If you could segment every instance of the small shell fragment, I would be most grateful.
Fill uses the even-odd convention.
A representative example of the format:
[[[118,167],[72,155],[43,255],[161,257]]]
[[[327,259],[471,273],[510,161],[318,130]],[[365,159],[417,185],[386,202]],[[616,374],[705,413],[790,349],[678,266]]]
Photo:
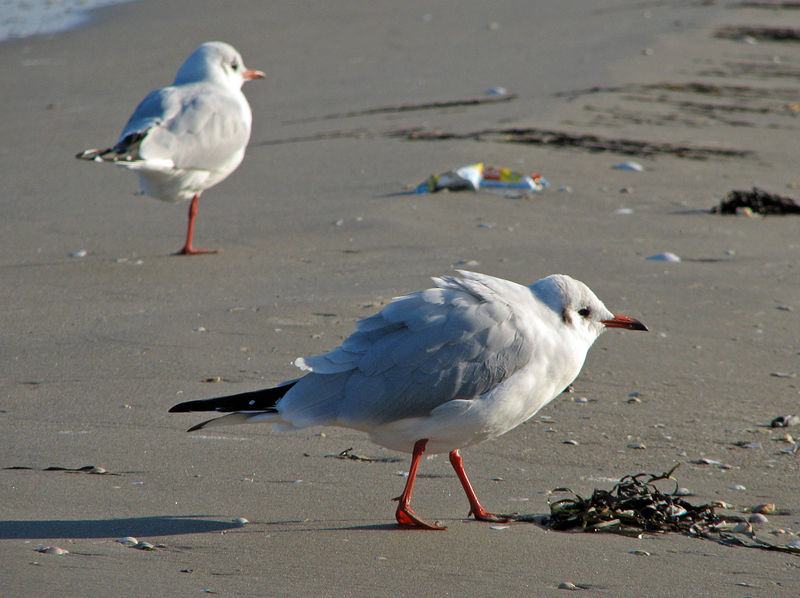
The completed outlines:
[[[623,170],[640,172],[644,171],[644,167],[640,163],[633,161],[624,161],[619,163],[611,168],[618,170]]]
[[[38,552],[46,554],[62,555],[69,554],[69,551],[60,547],[56,546],[44,546],[34,549]]]
[[[237,517],[232,520],[232,522],[237,524],[240,525],[244,525],[250,522],[249,521],[249,520],[243,517]]]
[[[115,541],[115,542],[120,543],[126,546],[134,546],[140,542],[137,538],[128,536],[129,537],[123,537],[116,540]]]
[[[760,524],[768,522],[768,518],[764,515],[760,513],[753,513],[748,519],[750,523]]]
[[[144,541],[140,541],[135,545],[133,547],[140,550],[144,550],[151,551],[156,549],[155,546],[148,542]]]
[[[735,484],[730,487],[731,490],[740,491],[744,491],[747,489],[744,485],[740,484]]]
[[[651,556],[650,552],[643,550],[636,549],[632,550],[629,550],[628,553],[631,554],[639,556]]]
[[[677,254],[670,252],[662,252],[647,257],[644,259],[651,261],[674,262],[674,263],[681,262],[681,258]]]
[[[579,589],[580,588],[573,583],[569,582],[561,582],[556,588],[566,590],[570,590],[574,591]]]
[[[776,507],[774,503],[767,503],[763,504],[760,504],[753,507],[752,512],[754,513],[767,514],[771,514],[776,512]]]

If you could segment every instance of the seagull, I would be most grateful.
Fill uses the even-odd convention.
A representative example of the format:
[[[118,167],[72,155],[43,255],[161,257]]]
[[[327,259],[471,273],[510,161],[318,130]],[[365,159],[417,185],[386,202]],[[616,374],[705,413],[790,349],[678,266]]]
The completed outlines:
[[[405,489],[397,499],[396,521],[402,526],[436,530],[445,528],[418,517],[411,508],[411,496],[422,453],[447,454],[466,494],[473,518],[493,522],[508,522],[513,516],[492,514],[482,507],[462,465],[461,449],[501,435],[522,424],[564,390],[579,374],[590,346],[606,328],[647,331],[639,320],[610,312],[586,285],[564,274],[551,275],[527,286],[475,272],[459,271],[460,276],[433,278],[434,287],[397,297],[376,314],[356,322],[355,332],[338,347],[322,355],[297,359],[294,364],[307,374],[271,388],[216,398],[184,402],[172,407],[169,412],[215,411],[227,414],[190,427],[189,432],[211,425],[268,422],[285,431],[321,425],[339,426],[366,432],[376,444],[413,455]]]
[[[266,78],[263,72],[245,67],[241,55],[229,44],[213,41],[201,44],[186,60],[178,71],[172,85],[152,92],[145,97],[133,112],[115,146],[104,149],[90,149],[76,154],[78,159],[113,163],[138,173],[141,192],[161,200],[175,202],[191,199],[185,245],[177,254],[188,255],[215,252],[192,247],[193,232],[200,194],[228,177],[241,164],[250,135],[252,119],[251,109],[241,89],[245,81]]]

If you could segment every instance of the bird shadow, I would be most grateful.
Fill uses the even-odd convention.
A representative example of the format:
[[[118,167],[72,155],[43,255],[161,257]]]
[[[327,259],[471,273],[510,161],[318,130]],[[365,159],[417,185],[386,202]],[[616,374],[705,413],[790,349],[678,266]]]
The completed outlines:
[[[133,518],[92,519],[74,520],[0,520],[0,539],[86,538],[104,538],[130,536],[166,536],[213,532],[217,532],[241,527],[241,524],[229,521],[219,521],[210,519],[211,515],[179,515],[177,516],[157,516]]]

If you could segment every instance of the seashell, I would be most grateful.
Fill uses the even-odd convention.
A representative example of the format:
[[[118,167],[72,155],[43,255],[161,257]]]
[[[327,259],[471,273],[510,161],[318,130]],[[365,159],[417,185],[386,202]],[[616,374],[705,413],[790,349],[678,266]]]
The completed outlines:
[[[627,446],[632,449],[643,450],[647,448],[645,444],[640,442],[638,443],[632,443],[628,445]]]
[[[620,208],[614,211],[614,213],[618,215],[628,215],[633,214],[633,210],[629,208]]]
[[[760,504],[753,507],[752,510],[753,513],[770,514],[776,512],[776,507],[774,503],[766,503],[764,504]]]
[[[573,583],[569,582],[562,582],[556,587],[559,589],[570,590],[574,591],[579,589],[580,588]]]
[[[243,517],[237,517],[232,520],[232,522],[237,524],[240,525],[244,525],[250,522],[249,521],[249,520]]]
[[[735,506],[731,504],[724,501],[719,500],[717,501],[713,501],[711,504],[712,507],[726,509],[730,510],[735,509]]]
[[[89,253],[84,249],[80,249],[82,250],[77,250],[70,253],[70,257],[75,258],[81,258],[85,257]]]
[[[757,524],[766,523],[768,522],[768,518],[764,515],[760,513],[754,513],[748,518],[748,522]]]
[[[568,439],[568,440],[563,441],[563,444],[578,446],[576,445],[580,444],[576,441],[572,439]]]
[[[128,536],[129,537],[118,538],[120,539],[115,540],[115,542],[120,543],[127,546],[133,546],[139,543],[139,541],[137,538]]]
[[[685,487],[678,487],[673,494],[675,496],[694,496],[694,492],[689,489]]]
[[[730,485],[730,489],[736,491],[744,491],[747,489],[744,485],[740,484],[735,484],[731,486]]]
[[[677,505],[669,505],[666,509],[666,513],[668,517],[679,517],[684,515],[688,512],[686,509]]]
[[[681,258],[674,253],[670,252],[664,252],[652,255],[644,259],[651,261],[676,262],[681,262]]]
[[[651,556],[651,553],[645,550],[633,549],[634,550],[629,550],[628,553],[631,554],[641,556]]]
[[[56,546],[44,546],[34,549],[38,552],[47,554],[62,555],[69,554],[69,551],[60,547]]]
[[[735,524],[732,530],[735,533],[752,533],[752,526],[747,522],[739,522]]]
[[[151,551],[156,549],[155,546],[148,542],[144,541],[140,541],[132,547],[141,550],[146,550]]]
[[[618,170],[623,170],[640,172],[644,171],[644,167],[640,163],[633,161],[624,161],[617,164],[611,168]]]
[[[800,416],[796,415],[783,415],[785,416],[780,416],[773,419],[770,424],[771,428],[786,427],[790,427],[795,425],[800,424]]]

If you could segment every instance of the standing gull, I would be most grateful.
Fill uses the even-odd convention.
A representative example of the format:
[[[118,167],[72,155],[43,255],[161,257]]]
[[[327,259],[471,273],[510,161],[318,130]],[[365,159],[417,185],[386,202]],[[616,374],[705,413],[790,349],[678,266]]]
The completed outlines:
[[[509,517],[491,514],[482,507],[463,468],[459,449],[505,434],[534,415],[577,377],[590,347],[605,328],[648,330],[639,320],[610,312],[586,285],[566,275],[557,274],[542,279],[528,287],[483,274],[460,271],[461,277],[447,276],[433,279],[435,287],[396,298],[378,313],[356,323],[356,331],[338,347],[320,356],[296,359],[295,365],[310,373],[272,388],[223,397],[185,402],[171,407],[170,412],[216,411],[229,414],[193,426],[189,432],[211,425],[269,421],[286,430],[318,425],[334,425],[367,432],[376,444],[412,454],[411,468],[395,515],[401,526],[443,529],[416,516],[410,505],[418,464],[424,452],[447,453],[469,501],[471,515],[480,520],[502,522]]]
[[[80,159],[113,163],[138,173],[141,192],[161,200],[177,202],[191,199],[185,245],[177,254],[187,255],[214,252],[192,247],[193,233],[200,194],[228,177],[241,164],[250,135],[252,119],[251,109],[241,89],[246,81],[266,77],[261,71],[245,68],[241,55],[231,46],[222,42],[208,42],[199,46],[180,67],[172,85],[152,92],[145,97],[135,110],[125,126],[115,146],[101,150],[90,149],[75,155]]]

